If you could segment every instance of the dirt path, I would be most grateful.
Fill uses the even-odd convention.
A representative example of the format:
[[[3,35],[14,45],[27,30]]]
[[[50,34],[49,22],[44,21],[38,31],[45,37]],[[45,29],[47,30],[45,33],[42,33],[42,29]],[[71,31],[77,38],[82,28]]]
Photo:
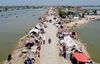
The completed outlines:
[[[47,27],[45,35],[46,37],[46,44],[44,45],[42,45],[41,54],[40,60],[40,64],[67,64],[67,62],[64,58],[59,56],[59,49],[57,45],[58,44],[58,40],[56,36],[57,30],[57,29],[54,25],[50,23],[46,23],[48,27]],[[51,44],[48,44],[48,40],[49,36],[51,39]]]

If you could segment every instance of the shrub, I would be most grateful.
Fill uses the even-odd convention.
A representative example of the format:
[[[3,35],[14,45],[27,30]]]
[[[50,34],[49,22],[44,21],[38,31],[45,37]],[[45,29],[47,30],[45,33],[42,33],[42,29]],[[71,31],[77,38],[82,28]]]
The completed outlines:
[[[67,14],[63,11],[60,9],[59,10],[59,16],[62,18],[66,18]]]

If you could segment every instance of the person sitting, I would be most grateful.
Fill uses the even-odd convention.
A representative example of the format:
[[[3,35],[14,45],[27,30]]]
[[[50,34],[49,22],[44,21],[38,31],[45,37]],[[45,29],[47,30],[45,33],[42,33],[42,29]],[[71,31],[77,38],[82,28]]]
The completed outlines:
[[[9,64],[11,64],[11,62],[10,62],[12,58],[12,56],[13,55],[9,54],[7,60]]]

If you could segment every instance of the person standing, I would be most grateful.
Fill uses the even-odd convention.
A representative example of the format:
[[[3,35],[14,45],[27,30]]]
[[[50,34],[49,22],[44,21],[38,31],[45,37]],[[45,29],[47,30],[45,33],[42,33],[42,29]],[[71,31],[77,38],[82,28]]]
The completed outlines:
[[[45,44],[45,35],[43,35],[43,44]]]
[[[40,56],[41,44],[38,44],[37,51],[38,57],[40,57]]]
[[[49,38],[48,41],[49,44],[51,44],[51,38]]]
[[[63,45],[63,55],[66,60],[66,45]]]

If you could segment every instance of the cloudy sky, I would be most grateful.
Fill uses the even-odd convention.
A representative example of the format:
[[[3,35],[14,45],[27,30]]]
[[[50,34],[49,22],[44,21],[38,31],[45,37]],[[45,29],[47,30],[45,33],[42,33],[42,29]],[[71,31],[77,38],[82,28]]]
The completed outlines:
[[[100,0],[0,0],[0,5],[100,5]]]

